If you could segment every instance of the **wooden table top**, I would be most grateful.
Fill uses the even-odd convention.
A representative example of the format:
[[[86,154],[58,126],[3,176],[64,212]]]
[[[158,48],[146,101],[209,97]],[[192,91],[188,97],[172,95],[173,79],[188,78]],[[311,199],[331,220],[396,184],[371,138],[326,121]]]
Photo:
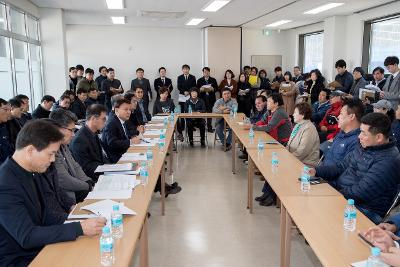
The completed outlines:
[[[323,266],[328,267],[348,266],[352,263],[365,260],[370,256],[370,247],[356,235],[360,231],[365,230],[375,225],[364,215],[358,211],[357,218],[356,230],[352,232],[346,232],[343,228],[344,209],[347,202],[343,196],[316,197],[308,198],[291,196],[287,197],[280,198],[294,222],[299,228],[305,238],[321,262]]]
[[[190,113],[181,113],[177,114],[179,118],[223,118],[223,114],[213,113],[207,113],[194,112]]]

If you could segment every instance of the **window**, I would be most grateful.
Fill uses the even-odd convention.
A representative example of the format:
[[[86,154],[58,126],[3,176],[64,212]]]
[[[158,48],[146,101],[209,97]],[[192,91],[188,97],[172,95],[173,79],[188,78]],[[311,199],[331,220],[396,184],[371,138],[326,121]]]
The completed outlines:
[[[384,67],[383,62],[387,56],[400,56],[400,16],[396,17],[392,17],[380,19],[368,22],[365,29],[368,33],[364,33],[364,40],[367,39],[367,43],[369,40],[369,47],[367,48],[364,45],[364,49],[367,49],[368,49],[369,55],[364,55],[368,57],[368,70],[370,74],[375,67],[379,66]],[[369,34],[369,38],[365,38],[365,34]]]
[[[36,106],[40,101],[43,95],[42,68],[39,26],[39,20],[23,11],[0,1],[0,82],[2,89],[0,97],[7,100],[18,94],[22,94],[27,95],[30,99],[30,106]]]
[[[323,32],[315,32],[312,33],[300,35],[299,39],[300,43],[299,44],[299,60],[300,64],[299,64],[302,68],[304,72],[309,72],[314,69],[322,69],[323,47],[323,36],[324,36]]]

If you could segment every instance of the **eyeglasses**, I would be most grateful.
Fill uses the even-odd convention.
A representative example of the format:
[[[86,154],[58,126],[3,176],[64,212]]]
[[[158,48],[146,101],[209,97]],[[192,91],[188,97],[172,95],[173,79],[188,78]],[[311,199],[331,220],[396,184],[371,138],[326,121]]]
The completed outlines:
[[[7,111],[11,111],[11,107],[9,106],[4,106],[6,107],[1,107],[0,110],[3,110],[7,112]]]
[[[67,130],[71,132],[72,133],[74,133],[75,128],[71,129],[67,127],[60,127]]]

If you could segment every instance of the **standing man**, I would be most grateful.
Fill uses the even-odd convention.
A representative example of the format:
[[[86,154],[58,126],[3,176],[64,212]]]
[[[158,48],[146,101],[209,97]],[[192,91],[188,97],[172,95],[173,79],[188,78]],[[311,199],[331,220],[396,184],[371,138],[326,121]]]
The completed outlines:
[[[346,70],[347,65],[346,63],[342,58],[335,63],[335,67],[337,71],[338,74],[336,75],[335,80],[336,81],[341,84],[342,87],[336,87],[335,89],[343,92],[349,94],[354,80],[353,75],[349,72]]]
[[[101,91],[104,92],[105,96],[105,105],[107,108],[107,112],[110,112],[112,108],[111,101],[111,97],[118,94],[121,94],[125,91],[122,87],[121,82],[117,79],[115,79],[115,72],[113,68],[108,68],[107,79],[103,81],[101,87]]]
[[[99,71],[100,75],[95,79],[95,81],[97,85],[97,89],[101,90],[101,85],[103,81],[107,79],[107,75],[108,71],[107,67],[103,66],[102,65],[99,69]],[[105,96],[104,92],[100,91],[100,95],[98,96],[98,100],[100,104],[104,105],[105,103]]]
[[[296,82],[303,81],[304,81],[304,76],[303,78],[302,72],[299,66],[295,66],[293,70],[293,73],[294,75],[292,79],[293,79],[293,82],[298,83]]]
[[[150,101],[151,101],[153,97],[151,88],[150,83],[148,79],[144,78],[144,71],[142,68],[138,68],[136,71],[137,78],[132,80],[131,85],[131,90],[134,91],[134,89],[139,87],[143,89],[144,95],[143,99],[147,104],[148,105]]]
[[[11,114],[11,107],[9,103],[5,100],[1,98],[0,99],[0,165],[10,156],[14,153],[14,147],[11,142],[10,138],[10,134],[7,126],[7,122],[10,118]]]
[[[216,79],[212,77],[210,77],[210,69],[209,67],[205,67],[202,69],[203,73],[203,77],[197,80],[197,87],[200,91],[200,98],[205,102],[206,112],[207,112],[211,113],[216,99],[215,93],[218,88],[218,85]],[[214,131],[212,127],[212,120],[211,118],[207,118],[207,128],[208,132],[213,133]]]
[[[386,82],[386,78],[384,76],[384,69],[381,67],[376,67],[373,71],[374,82],[373,80],[372,84],[376,86],[382,90]]]
[[[69,89],[74,92],[76,91],[76,87],[78,80],[77,75],[77,71],[75,67],[70,67],[69,70]]]
[[[79,64],[74,68],[76,68],[77,78],[77,82],[78,82],[83,78],[84,74],[84,70],[85,70],[83,66],[84,65]]]
[[[190,66],[186,64],[185,63],[182,67],[182,75],[178,76],[177,81],[177,85],[179,92],[179,94],[188,97],[190,92],[191,88],[196,87],[196,80],[195,76],[190,74]],[[185,101],[179,101],[179,106],[180,104],[181,111],[184,111],[185,105]],[[182,128],[186,127],[185,126],[185,121],[184,119],[180,119]],[[178,134],[177,139],[181,141],[183,141],[183,136],[182,134]]]
[[[399,103],[400,93],[400,87],[399,62],[399,58],[395,56],[390,56],[385,59],[384,64],[388,71],[389,71],[390,75],[387,79],[380,96],[382,97],[380,98],[390,101],[396,111]]]
[[[76,94],[79,89],[85,89],[87,92],[90,88],[94,88],[99,89],[97,88],[97,84],[94,80],[94,70],[89,68],[88,67],[85,71],[85,77],[84,77],[78,81],[78,83],[76,87]]]
[[[154,90],[156,91],[157,95],[157,99],[161,98],[160,97],[160,92],[159,92],[162,87],[164,87],[168,88],[169,93],[168,98],[171,98],[171,93],[173,89],[173,87],[171,79],[167,78],[166,75],[166,68],[164,67],[160,67],[159,70],[160,77],[154,80]]]

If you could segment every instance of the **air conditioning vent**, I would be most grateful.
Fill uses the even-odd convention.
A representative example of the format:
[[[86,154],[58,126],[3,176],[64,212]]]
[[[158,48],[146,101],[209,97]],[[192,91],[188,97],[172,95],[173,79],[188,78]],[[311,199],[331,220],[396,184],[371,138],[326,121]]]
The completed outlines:
[[[175,19],[179,19],[185,16],[186,12],[171,12],[153,11],[138,11],[137,14],[138,17],[149,18],[154,19],[171,20]]]

